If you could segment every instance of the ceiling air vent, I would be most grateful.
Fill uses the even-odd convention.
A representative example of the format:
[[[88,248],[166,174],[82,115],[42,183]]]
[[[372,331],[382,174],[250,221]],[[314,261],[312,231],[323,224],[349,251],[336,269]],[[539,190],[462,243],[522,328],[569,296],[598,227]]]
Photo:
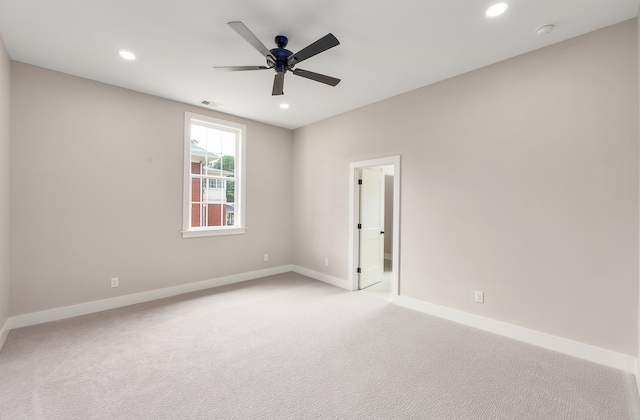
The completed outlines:
[[[202,105],[210,107],[216,107],[221,106],[219,105],[221,104],[206,100],[201,100],[200,103]]]

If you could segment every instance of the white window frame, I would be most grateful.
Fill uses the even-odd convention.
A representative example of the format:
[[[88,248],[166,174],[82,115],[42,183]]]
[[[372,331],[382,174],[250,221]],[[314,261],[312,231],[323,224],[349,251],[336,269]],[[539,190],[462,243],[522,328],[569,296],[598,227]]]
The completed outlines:
[[[245,154],[246,126],[232,122],[185,111],[184,146],[183,201],[183,225],[182,234],[183,238],[238,234],[244,234],[246,229],[245,222],[245,185],[246,181]],[[235,131],[237,135],[236,147],[237,151],[234,170],[235,174],[235,193],[234,216],[235,226],[211,226],[191,227],[191,126],[194,122],[201,125],[207,125],[225,130]]]

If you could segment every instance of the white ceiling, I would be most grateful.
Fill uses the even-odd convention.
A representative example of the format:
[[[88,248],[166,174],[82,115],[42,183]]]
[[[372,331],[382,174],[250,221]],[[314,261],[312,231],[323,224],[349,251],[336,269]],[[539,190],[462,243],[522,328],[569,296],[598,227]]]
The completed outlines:
[[[154,95],[196,105],[204,99],[220,104],[215,110],[289,128],[296,128],[420,87],[613,24],[636,17],[640,0],[400,0],[392,1],[342,0],[0,0],[0,33],[11,59]],[[274,73],[270,70],[245,72],[221,72],[213,70],[214,66],[264,65],[264,58],[225,23],[241,20],[268,48],[274,48],[273,38],[280,33],[289,37],[288,49],[296,52],[330,32],[338,38],[341,44],[300,64],[300,68],[340,78],[342,82],[335,88],[287,73],[284,96],[271,96]],[[506,1],[510,6],[504,15],[489,20],[484,14],[486,8],[499,1]],[[549,35],[537,36],[534,29],[549,22],[557,26]],[[120,48],[134,52],[139,59],[129,63],[118,56]],[[278,107],[283,101],[291,105],[286,111]]]

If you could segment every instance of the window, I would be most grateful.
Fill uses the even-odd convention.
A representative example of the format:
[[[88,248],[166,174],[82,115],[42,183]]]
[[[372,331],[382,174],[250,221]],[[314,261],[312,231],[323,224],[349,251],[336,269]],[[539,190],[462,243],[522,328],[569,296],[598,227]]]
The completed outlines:
[[[208,188],[211,189],[223,189],[225,188],[225,184],[224,180],[220,179],[210,179],[212,178],[208,179]]]
[[[244,213],[244,153],[245,126],[205,116],[187,112],[185,116],[185,145],[184,149],[185,163],[184,180],[183,237],[188,237],[244,233],[243,217]]]

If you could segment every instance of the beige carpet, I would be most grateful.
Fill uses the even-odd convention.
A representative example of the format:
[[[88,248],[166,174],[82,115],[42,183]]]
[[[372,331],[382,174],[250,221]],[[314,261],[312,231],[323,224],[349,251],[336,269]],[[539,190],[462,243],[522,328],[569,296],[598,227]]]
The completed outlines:
[[[0,419],[521,419],[636,419],[640,411],[634,376],[405,309],[363,292],[348,292],[290,273],[240,284],[47,324],[12,330],[0,355]]]

